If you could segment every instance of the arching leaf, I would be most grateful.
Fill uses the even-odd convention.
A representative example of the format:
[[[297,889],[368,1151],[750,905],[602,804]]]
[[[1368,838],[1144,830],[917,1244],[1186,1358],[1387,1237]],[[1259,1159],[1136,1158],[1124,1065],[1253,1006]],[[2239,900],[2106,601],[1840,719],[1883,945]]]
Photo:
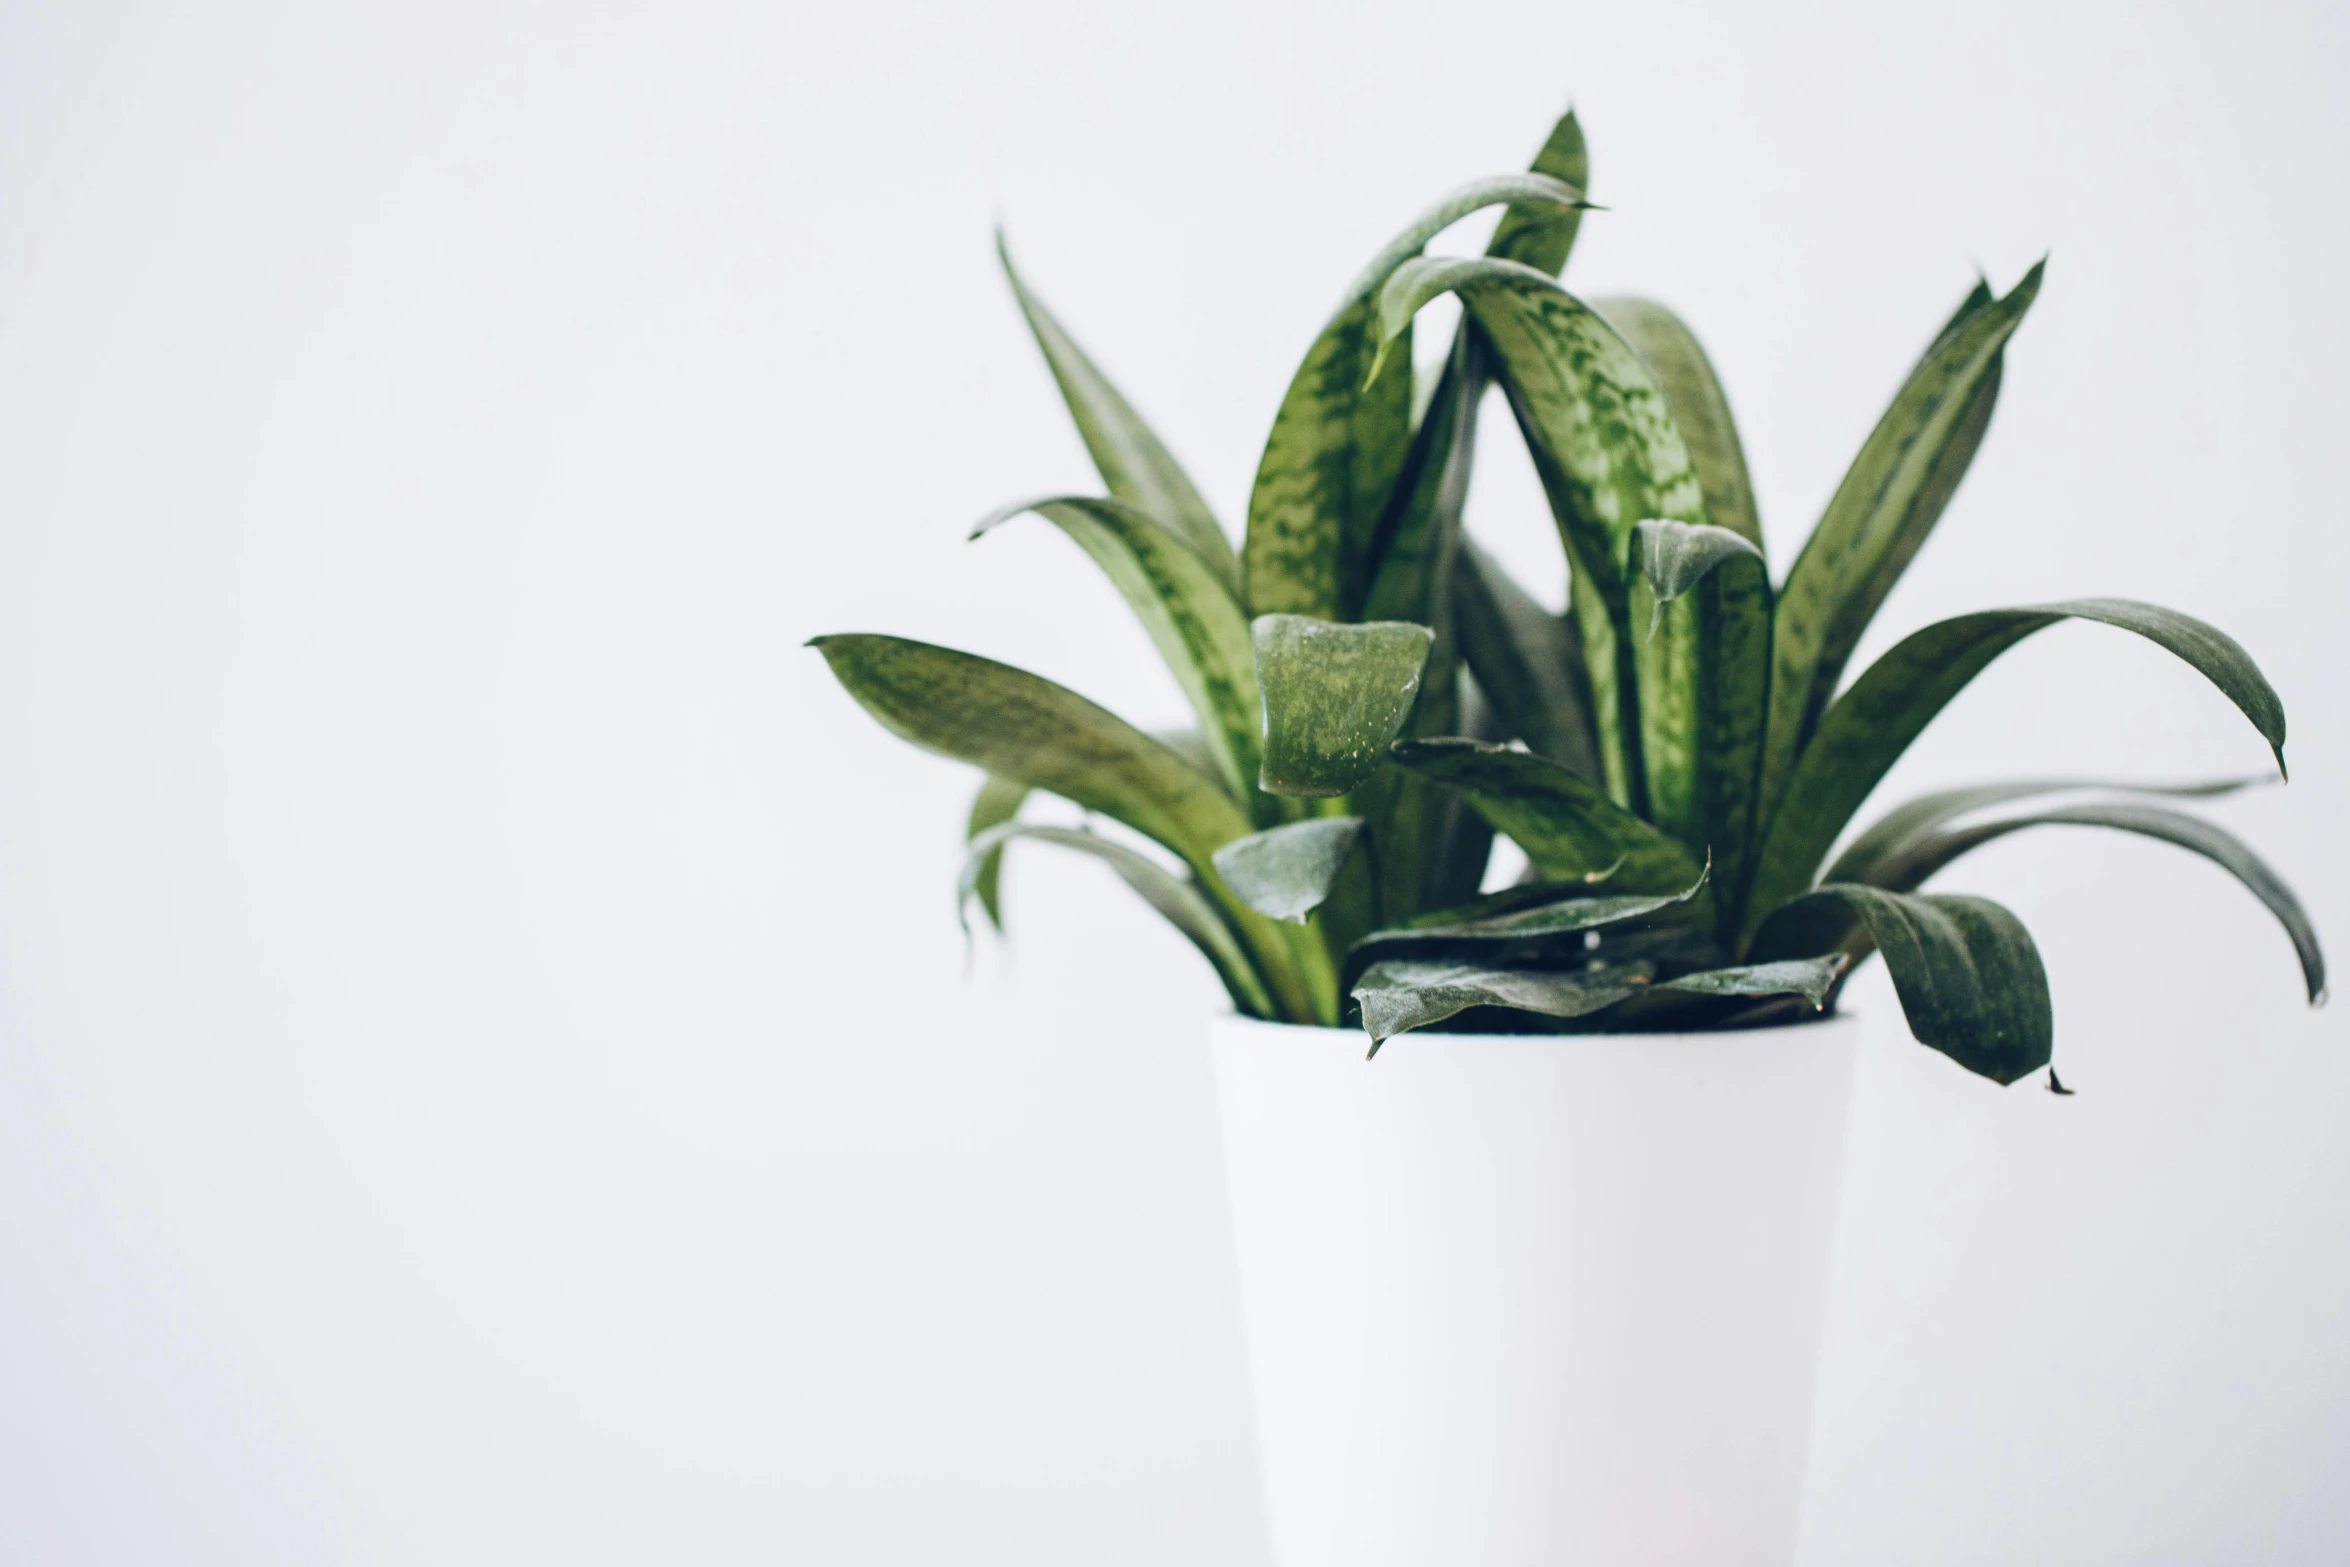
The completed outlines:
[[[1685,845],[1613,803],[1593,785],[1557,763],[1530,753],[1464,739],[1401,742],[1393,749],[1396,765],[1459,793],[1498,830],[1520,845],[1539,874],[1550,880],[1603,879],[1627,892],[1650,892],[1686,886],[1704,870],[1705,861]]]
[[[2015,780],[1967,786],[1922,795],[1895,808],[1852,839],[1820,879],[1826,882],[1876,882],[1875,869],[1887,854],[1911,840],[1971,813],[2016,800],[2061,793],[2106,792],[2179,798],[2217,798],[2264,781],[2240,778],[2173,785],[2155,785],[2109,780]]]
[[[1382,1043],[1398,1034],[1445,1020],[1473,1007],[1492,1006],[1559,1018],[1574,1018],[1599,1011],[1637,993],[1646,977],[1644,968],[1608,968],[1555,971],[1496,969],[1471,964],[1393,961],[1374,964],[1352,990],[1374,1057]]]
[[[1364,824],[1360,817],[1322,817],[1281,825],[1228,844],[1216,851],[1214,861],[1225,882],[1242,901],[1268,917],[1300,923],[1328,897],[1332,885],[1356,845]]]
[[[974,799],[966,827],[966,840],[977,838],[988,830],[1014,820],[1031,791],[1025,782],[988,774]],[[991,926],[1000,932],[1003,928],[1000,899],[1001,848],[984,855],[972,874],[971,891],[976,895]]]

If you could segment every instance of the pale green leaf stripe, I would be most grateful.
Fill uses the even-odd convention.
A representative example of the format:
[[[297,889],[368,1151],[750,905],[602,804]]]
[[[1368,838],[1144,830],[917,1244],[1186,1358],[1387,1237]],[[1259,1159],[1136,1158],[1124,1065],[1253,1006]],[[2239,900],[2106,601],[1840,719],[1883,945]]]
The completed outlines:
[[[1238,591],[1239,567],[1228,538],[1176,459],[1025,284],[1014,267],[1001,230],[997,231],[998,250],[1003,269],[1100,475],[1111,494],[1157,517],[1214,569],[1228,588]]]
[[[2131,600],[2099,599],[1976,613],[1945,620],[1914,633],[1882,657],[1830,708],[1790,778],[1783,805],[1764,833],[1743,926],[1751,932],[1776,905],[1802,892],[1853,814],[1915,737],[1971,679],[2007,648],[2049,625],[2075,618],[2108,624],[2143,636],[2192,665],[2229,697],[2269,743],[2282,773],[2286,718],[2279,698],[2244,649],[2219,630],[2189,616]]]
[[[1062,497],[1025,502],[997,512],[973,528],[974,540],[1011,517],[1030,511],[1059,527],[1095,561],[1127,600],[1196,712],[1219,773],[1237,800],[1251,800],[1259,765],[1259,699],[1248,619],[1220,574],[1146,511],[1118,501],[1091,497]]]
[[[1991,303],[1973,293],[1918,364],[1858,454],[1781,587],[1774,613],[1774,661],[1760,800],[1765,820],[1776,810],[1798,758],[1836,690],[1846,664],[1873,615],[1939,519],[1986,432],[1999,385],[2000,353],[2040,290],[2044,264],[2034,266],[2006,297]]]
[[[2220,865],[2252,892],[2288,932],[2302,969],[2310,1002],[2321,1002],[2326,990],[2325,960],[2312,922],[2282,878],[2244,842],[2214,823],[2174,810],[2135,802],[2097,802],[2055,809],[1914,836],[1876,863],[1870,883],[1897,891],[1912,891],[1960,856],[1985,843],[2026,828],[2047,825],[2087,826],[2127,831],[2183,847]],[[2182,911],[2166,905],[2165,917],[2176,918]]]
[[[2259,779],[2240,778],[2171,785],[2153,785],[2126,781],[2083,779],[2012,780],[1933,792],[1903,803],[1852,839],[1820,879],[1829,882],[1876,882],[1875,869],[1894,850],[1965,815],[2005,803],[2048,794],[2103,792],[2183,798],[2216,798],[2265,781]]]
[[[1015,819],[1031,791],[1025,783],[989,773],[974,798],[966,828],[967,840]],[[1003,929],[1000,899],[1001,848],[987,853],[976,867],[971,890],[979,899],[990,925],[999,932]]]
[[[1616,805],[1590,783],[1558,763],[1532,753],[1461,739],[1400,742],[1392,753],[1398,766],[1457,792],[1493,826],[1519,844],[1540,875],[1550,880],[1603,879],[1632,893],[1684,887],[1704,871],[1704,861],[1682,843]]]
[[[959,651],[881,634],[839,634],[812,639],[842,684],[883,726],[912,743],[1054,793],[1134,828],[1182,856],[1228,915],[1286,1017],[1329,1022],[1335,1008],[1335,975],[1320,944],[1292,938],[1310,935],[1265,919],[1232,898],[1213,873],[1212,851],[1254,829],[1227,791],[1168,747],[1068,689],[1017,668]]]
[[[1338,874],[1356,846],[1364,825],[1362,817],[1315,818],[1284,824],[1228,844],[1216,851],[1213,861],[1226,884],[1246,905],[1269,917],[1303,924],[1311,911],[1325,901]]]
[[[1697,471],[1709,521],[1747,540],[1760,552],[1763,542],[1756,503],[1740,438],[1725,395],[1708,357],[1690,329],[1668,307],[1640,297],[1592,299],[1591,306],[1642,356],[1663,393]]]
[[[1422,258],[1399,266],[1381,294],[1382,330],[1391,340],[1420,308],[1446,292],[1456,293],[1485,335],[1559,524],[1574,573],[1577,619],[1593,684],[1608,790],[1623,803],[1652,799],[1638,746],[1640,705],[1653,694],[1637,688],[1626,648],[1630,637],[1625,578],[1631,530],[1643,518],[1707,522],[1698,477],[1662,394],[1635,350],[1591,310],[1534,269],[1498,259]],[[1689,794],[1694,751],[1665,756],[1661,765],[1682,775],[1664,786],[1667,799]]]
[[[1298,613],[1333,619],[1350,614],[1367,588],[1364,562],[1376,527],[1403,461],[1409,434],[1411,375],[1408,350],[1374,377],[1369,371],[1380,351],[1372,296],[1398,264],[1415,255],[1441,230],[1483,208],[1500,203],[1573,207],[1582,200],[1577,190],[1545,175],[1528,173],[1480,181],[1453,193],[1388,244],[1352,284],[1335,314],[1314,341],[1282,400],[1252,490],[1244,548],[1245,598],[1254,612]]]
[[[1967,896],[1906,894],[1850,884],[1830,884],[1781,911],[1791,927],[1815,923],[1824,907],[1856,916],[1865,935],[1844,950],[1857,961],[1872,943],[1884,956],[1913,1036],[1979,1074],[2006,1085],[2049,1063],[2053,1040],[2053,1017],[2044,968],[2028,932],[2010,911],[1987,900]]]
[[[1565,616],[1549,613],[1509,577],[1505,569],[1472,542],[1464,541],[1454,569],[1454,626],[1465,660],[1507,734],[1596,784],[1601,772],[1582,645]]]
[[[980,834],[969,846],[959,885],[958,905],[963,908],[978,893],[981,879],[1000,860],[1004,845],[1015,837],[1046,842],[1090,855],[1103,861],[1195,945],[1209,961],[1243,1015],[1268,1019],[1279,1014],[1247,956],[1214,908],[1195,885],[1134,850],[1084,830],[1005,823]]]
[[[1560,972],[1499,969],[1456,963],[1383,962],[1372,966],[1351,993],[1361,1009],[1362,1024],[1371,1041],[1373,1056],[1384,1042],[1398,1034],[1444,1020],[1473,1007],[1492,1006],[1563,1018],[1585,1016],[1637,994],[1646,969],[1614,968]]]
[[[1300,798],[1336,797],[1348,793],[1378,769],[1417,698],[1433,635],[1427,627],[1403,622],[1375,622],[1341,625],[1302,616],[1265,615],[1251,625],[1266,722],[1262,785],[1269,793]]]

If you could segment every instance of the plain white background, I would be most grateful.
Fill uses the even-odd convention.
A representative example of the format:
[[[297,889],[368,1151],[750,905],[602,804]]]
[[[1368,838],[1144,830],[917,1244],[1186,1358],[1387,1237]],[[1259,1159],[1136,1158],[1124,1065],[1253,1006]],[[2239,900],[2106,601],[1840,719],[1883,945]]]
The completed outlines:
[[[0,1559],[29,1562],[1262,1563],[1264,1547],[1204,1039],[1213,982],[1106,874],[1037,851],[1009,870],[1013,946],[966,958],[949,899],[966,774],[883,736],[799,645],[823,629],[895,629],[1030,664],[1146,721],[1180,710],[1145,641],[1079,553],[1041,526],[963,545],[967,522],[1004,498],[1090,480],[988,254],[991,224],[1235,522],[1278,393],[1344,279],[1422,204],[1464,179],[1521,165],[1570,98],[1590,131],[1597,200],[1569,284],[1658,295],[1698,324],[1742,418],[1775,554],[1786,560],[1909,361],[1971,281],[2053,258],[1981,461],[1870,645],[1947,612],[2100,591],[2176,604],[2237,632],[2287,699],[2295,780],[2220,809],[2289,873],[2336,944],[2350,939],[2343,483],[2350,31],[2326,5],[491,5],[112,7],[0,7]],[[2068,1099],[1980,1083],[1908,1042],[1881,976],[1854,987],[1867,1024],[1807,1528],[1807,1564],[2339,1562],[2350,1541],[2350,1028],[2303,1006],[2284,937],[2219,871],[2159,845],[2054,831],[1987,849],[1945,879],[2008,901],[2033,925],[2052,969]],[[2260,770],[2259,740],[2196,676],[2118,632],[2070,628],[2009,654],[1918,745],[1887,793],[2021,772],[2202,776]],[[1488,459],[1471,522],[1548,591],[1560,571],[1522,457]]]

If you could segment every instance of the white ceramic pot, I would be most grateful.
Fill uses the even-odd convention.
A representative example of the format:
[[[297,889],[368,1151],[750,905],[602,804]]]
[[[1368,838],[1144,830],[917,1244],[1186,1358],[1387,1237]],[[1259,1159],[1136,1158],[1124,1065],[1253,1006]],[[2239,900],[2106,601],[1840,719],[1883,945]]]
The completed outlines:
[[[1275,1560],[1283,1567],[1625,1567],[1641,1564],[1785,1567],[1794,1560],[1857,1025],[1849,1017],[1772,1030],[1688,1035],[1538,1036],[1403,1035],[1367,1063],[1362,1034],[1224,1019],[1215,1026],[1215,1060]]]

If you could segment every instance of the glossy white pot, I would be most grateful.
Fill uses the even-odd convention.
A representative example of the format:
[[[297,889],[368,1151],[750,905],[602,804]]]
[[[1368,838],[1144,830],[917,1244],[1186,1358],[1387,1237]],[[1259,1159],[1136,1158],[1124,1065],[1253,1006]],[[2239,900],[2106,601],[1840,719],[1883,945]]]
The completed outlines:
[[[1405,1035],[1367,1062],[1362,1034],[1225,1019],[1215,1025],[1214,1052],[1275,1561],[1279,1567],[1627,1567],[1643,1564],[1785,1567],[1794,1559],[1857,1024],[1848,1017],[1774,1030],[1688,1035],[1536,1036]]]

